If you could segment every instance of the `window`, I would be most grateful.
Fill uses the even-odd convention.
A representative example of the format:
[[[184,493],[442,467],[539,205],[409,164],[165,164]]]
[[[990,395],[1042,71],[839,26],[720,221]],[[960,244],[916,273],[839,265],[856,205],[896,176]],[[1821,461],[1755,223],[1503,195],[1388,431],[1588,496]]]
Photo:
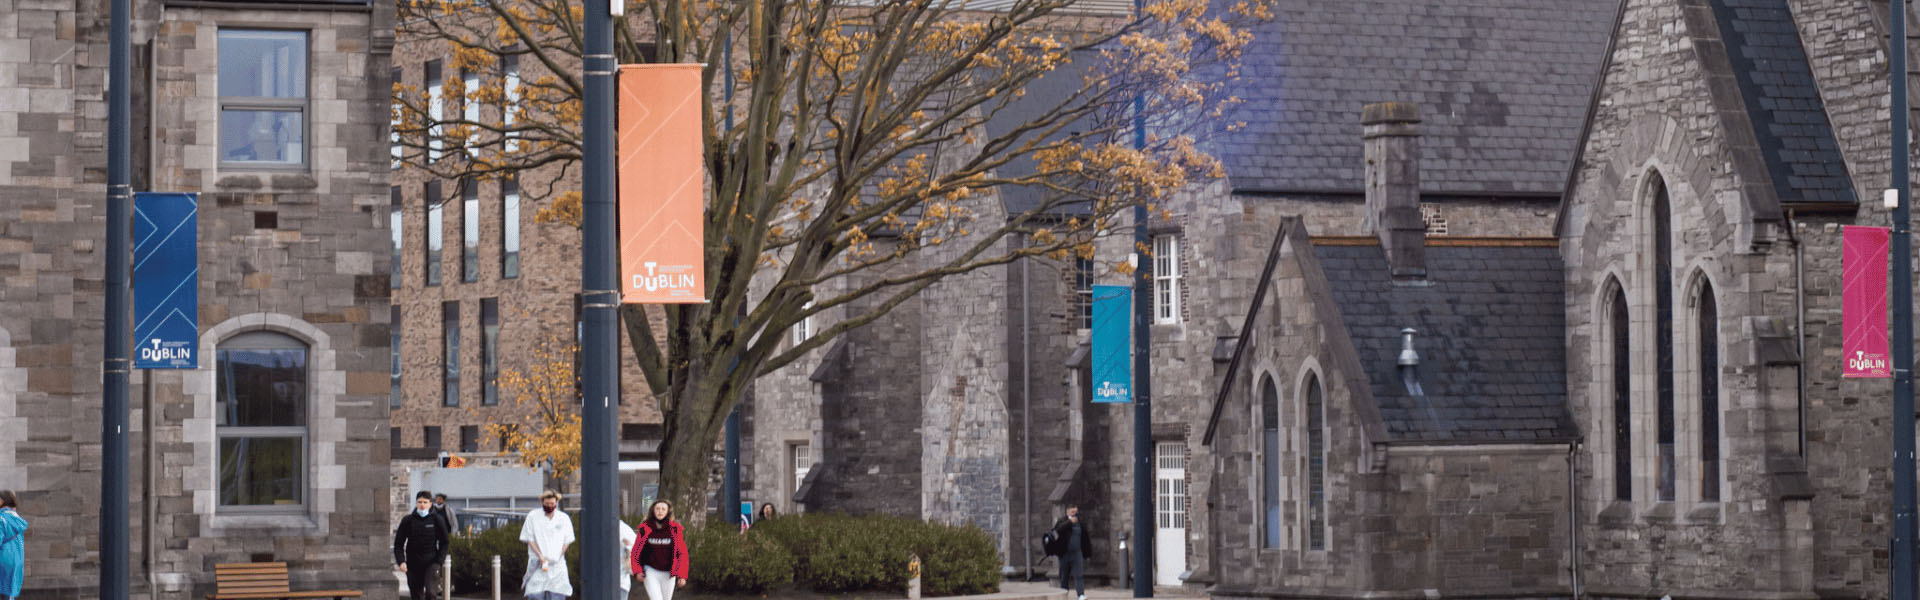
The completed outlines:
[[[445,144],[441,136],[442,130],[441,122],[445,114],[445,93],[442,66],[439,60],[427,61],[424,78],[428,91],[428,116],[432,124],[428,132],[428,158],[430,163],[440,159]]]
[[[1278,393],[1271,377],[1262,379],[1260,412],[1261,428],[1261,503],[1263,515],[1263,548],[1280,548],[1282,539],[1281,526],[1281,464]]]
[[[520,192],[517,180],[509,178],[502,181],[502,212],[501,217],[502,227],[501,278],[518,278],[520,262]]]
[[[397,305],[390,305],[390,409],[400,409],[404,404],[404,395],[402,389],[402,358],[403,352],[401,307]]]
[[[1701,501],[1717,503],[1720,499],[1720,418],[1718,404],[1719,372],[1717,318],[1717,306],[1711,284],[1702,278],[1697,305],[1700,416]]]
[[[426,183],[426,202],[428,206],[425,281],[428,286],[439,285],[441,278],[441,253],[444,241],[443,204],[440,194],[441,186],[439,180]]]
[[[795,444],[792,448],[794,475],[796,485],[804,481],[811,467],[812,462],[810,445],[804,443]]]
[[[498,387],[498,344],[500,330],[498,304],[497,298],[486,298],[481,300],[481,313],[483,381],[483,391],[482,404],[486,406],[497,405],[499,400]]]
[[[459,306],[457,301],[443,302],[443,406],[456,407],[460,404],[459,317]]]
[[[511,439],[517,432],[518,425],[514,424],[500,424],[497,430],[498,451],[505,452],[512,450]]]
[[[480,77],[478,72],[462,69],[462,97],[460,101],[463,108],[463,118],[474,133],[461,142],[466,147],[469,158],[477,156],[479,149],[476,143],[477,139],[478,125],[480,121],[480,103],[475,100],[480,92]]]
[[[441,427],[437,426],[428,426],[423,428],[423,433],[425,441],[423,448],[434,450],[439,450],[443,449]]]
[[[460,440],[459,451],[464,452],[478,452],[479,438],[479,430],[478,426],[468,425],[460,426]]]
[[[390,111],[390,169],[397,169],[402,165],[404,150],[398,130],[401,125],[398,110]],[[399,84],[403,78],[403,72],[402,68],[394,67],[391,72],[390,84]]]
[[[400,449],[403,443],[402,430],[397,427],[389,427],[390,441],[390,449]]]
[[[281,333],[257,331],[240,334],[221,343],[216,356],[216,423],[219,448],[219,504],[224,507],[297,507],[305,501],[308,391],[308,348],[304,343]]]
[[[804,317],[792,327],[793,334],[791,342],[797,346],[813,336],[812,321],[812,315]],[[813,306],[813,302],[808,302],[803,306],[803,311],[807,311],[811,310]]]
[[[478,188],[478,183],[473,180],[466,180],[463,186],[462,244],[463,248],[462,259],[462,281],[467,282],[474,282],[478,280],[480,267],[479,256],[479,230],[480,210]]]
[[[1658,392],[1656,411],[1658,443],[1656,492],[1658,501],[1669,502],[1675,500],[1675,425],[1674,400],[1675,394],[1673,308],[1672,252],[1668,193],[1662,181],[1656,174],[1653,181],[1654,198],[1652,207],[1653,235],[1653,271],[1656,317],[1656,352]]]
[[[1072,277],[1073,293],[1072,302],[1075,316],[1074,321],[1077,329],[1090,330],[1092,322],[1093,300],[1092,291],[1094,280],[1093,270],[1094,264],[1091,259],[1075,257],[1074,262],[1074,269]]]
[[[390,278],[390,289],[400,289],[403,273],[402,254],[404,235],[403,206],[403,196],[398,186],[392,186],[390,190],[390,207],[389,222],[391,245]]]
[[[1324,409],[1321,386],[1315,374],[1309,374],[1305,389],[1306,436],[1307,440],[1306,472],[1307,476],[1307,544],[1309,550],[1326,550],[1325,460]]]
[[[1186,502],[1186,449],[1183,443],[1157,443],[1156,509],[1157,525],[1158,529],[1185,529],[1187,525]]]
[[[221,162],[226,166],[306,167],[307,61],[307,33],[303,31],[224,29],[218,32],[218,88],[220,96],[219,149]]]
[[[502,122],[507,132],[503,147],[508,154],[518,150],[518,132],[511,130],[518,119],[519,103],[521,96],[521,80],[518,55],[508,55],[501,57],[503,88]]]
[[[1632,502],[1632,418],[1630,321],[1624,291],[1615,285],[1610,304],[1612,379],[1613,419],[1613,474],[1616,501]]]
[[[1159,235],[1153,237],[1153,252],[1154,306],[1155,322],[1165,324],[1178,322],[1181,316],[1179,286],[1180,270],[1178,238],[1173,235]]]

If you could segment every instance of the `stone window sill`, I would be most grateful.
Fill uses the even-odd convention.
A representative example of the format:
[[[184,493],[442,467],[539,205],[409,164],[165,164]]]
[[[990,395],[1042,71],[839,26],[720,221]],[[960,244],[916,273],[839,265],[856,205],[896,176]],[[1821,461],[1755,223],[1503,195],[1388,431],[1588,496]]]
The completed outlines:
[[[1723,519],[1722,504],[1715,502],[1707,502],[1698,505],[1688,512],[1686,516],[1686,521],[1692,523],[1719,524]]]
[[[1669,501],[1657,502],[1641,516],[1646,522],[1669,523],[1674,521],[1676,517],[1676,508],[1673,502]]]
[[[215,514],[210,520],[209,529],[215,537],[238,536],[247,536],[298,537],[318,535],[325,533],[316,520],[305,513],[291,514],[229,514]]]

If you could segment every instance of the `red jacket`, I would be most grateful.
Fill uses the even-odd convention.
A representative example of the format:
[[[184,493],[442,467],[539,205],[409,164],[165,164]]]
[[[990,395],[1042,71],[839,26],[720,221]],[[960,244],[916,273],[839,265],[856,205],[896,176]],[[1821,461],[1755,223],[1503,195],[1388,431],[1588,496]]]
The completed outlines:
[[[675,520],[668,523],[673,543],[673,560],[671,574],[675,577],[681,579],[689,579],[689,562],[687,548],[683,535],[683,526]],[[630,557],[632,571],[637,574],[644,573],[641,548],[645,545],[652,531],[649,521],[643,521],[637,531],[638,537],[635,548]]]

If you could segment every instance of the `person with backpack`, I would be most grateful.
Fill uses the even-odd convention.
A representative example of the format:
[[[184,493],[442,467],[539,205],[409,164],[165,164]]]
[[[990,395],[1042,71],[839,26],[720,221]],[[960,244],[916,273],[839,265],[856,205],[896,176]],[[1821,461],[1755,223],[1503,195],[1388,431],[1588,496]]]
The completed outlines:
[[[1073,589],[1078,596],[1078,600],[1086,600],[1084,581],[1086,560],[1093,554],[1089,527],[1080,520],[1078,505],[1068,505],[1065,517],[1059,520],[1050,531],[1051,541],[1047,549],[1049,555],[1059,556],[1062,589]]]
[[[689,574],[688,552],[682,525],[672,518],[672,504],[664,500],[657,500],[649,509],[646,521],[641,524],[638,533],[637,549],[632,553],[632,569],[636,578],[641,578],[649,600],[671,600],[675,587],[685,587]]]

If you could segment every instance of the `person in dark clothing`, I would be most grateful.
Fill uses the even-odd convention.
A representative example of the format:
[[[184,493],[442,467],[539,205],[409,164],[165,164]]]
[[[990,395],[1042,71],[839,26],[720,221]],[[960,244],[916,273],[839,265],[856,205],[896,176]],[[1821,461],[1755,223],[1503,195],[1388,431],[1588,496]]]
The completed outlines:
[[[1073,589],[1078,596],[1078,600],[1085,600],[1084,572],[1087,559],[1094,553],[1089,528],[1079,517],[1079,509],[1077,505],[1069,505],[1065,517],[1057,522],[1051,530],[1055,539],[1054,548],[1058,549],[1062,589]]]
[[[430,581],[434,566],[440,564],[446,557],[449,541],[445,520],[432,510],[432,499],[430,493],[422,492],[416,496],[415,510],[402,518],[395,532],[393,551],[396,563],[402,572],[406,574],[412,600],[428,600],[431,596]]]

